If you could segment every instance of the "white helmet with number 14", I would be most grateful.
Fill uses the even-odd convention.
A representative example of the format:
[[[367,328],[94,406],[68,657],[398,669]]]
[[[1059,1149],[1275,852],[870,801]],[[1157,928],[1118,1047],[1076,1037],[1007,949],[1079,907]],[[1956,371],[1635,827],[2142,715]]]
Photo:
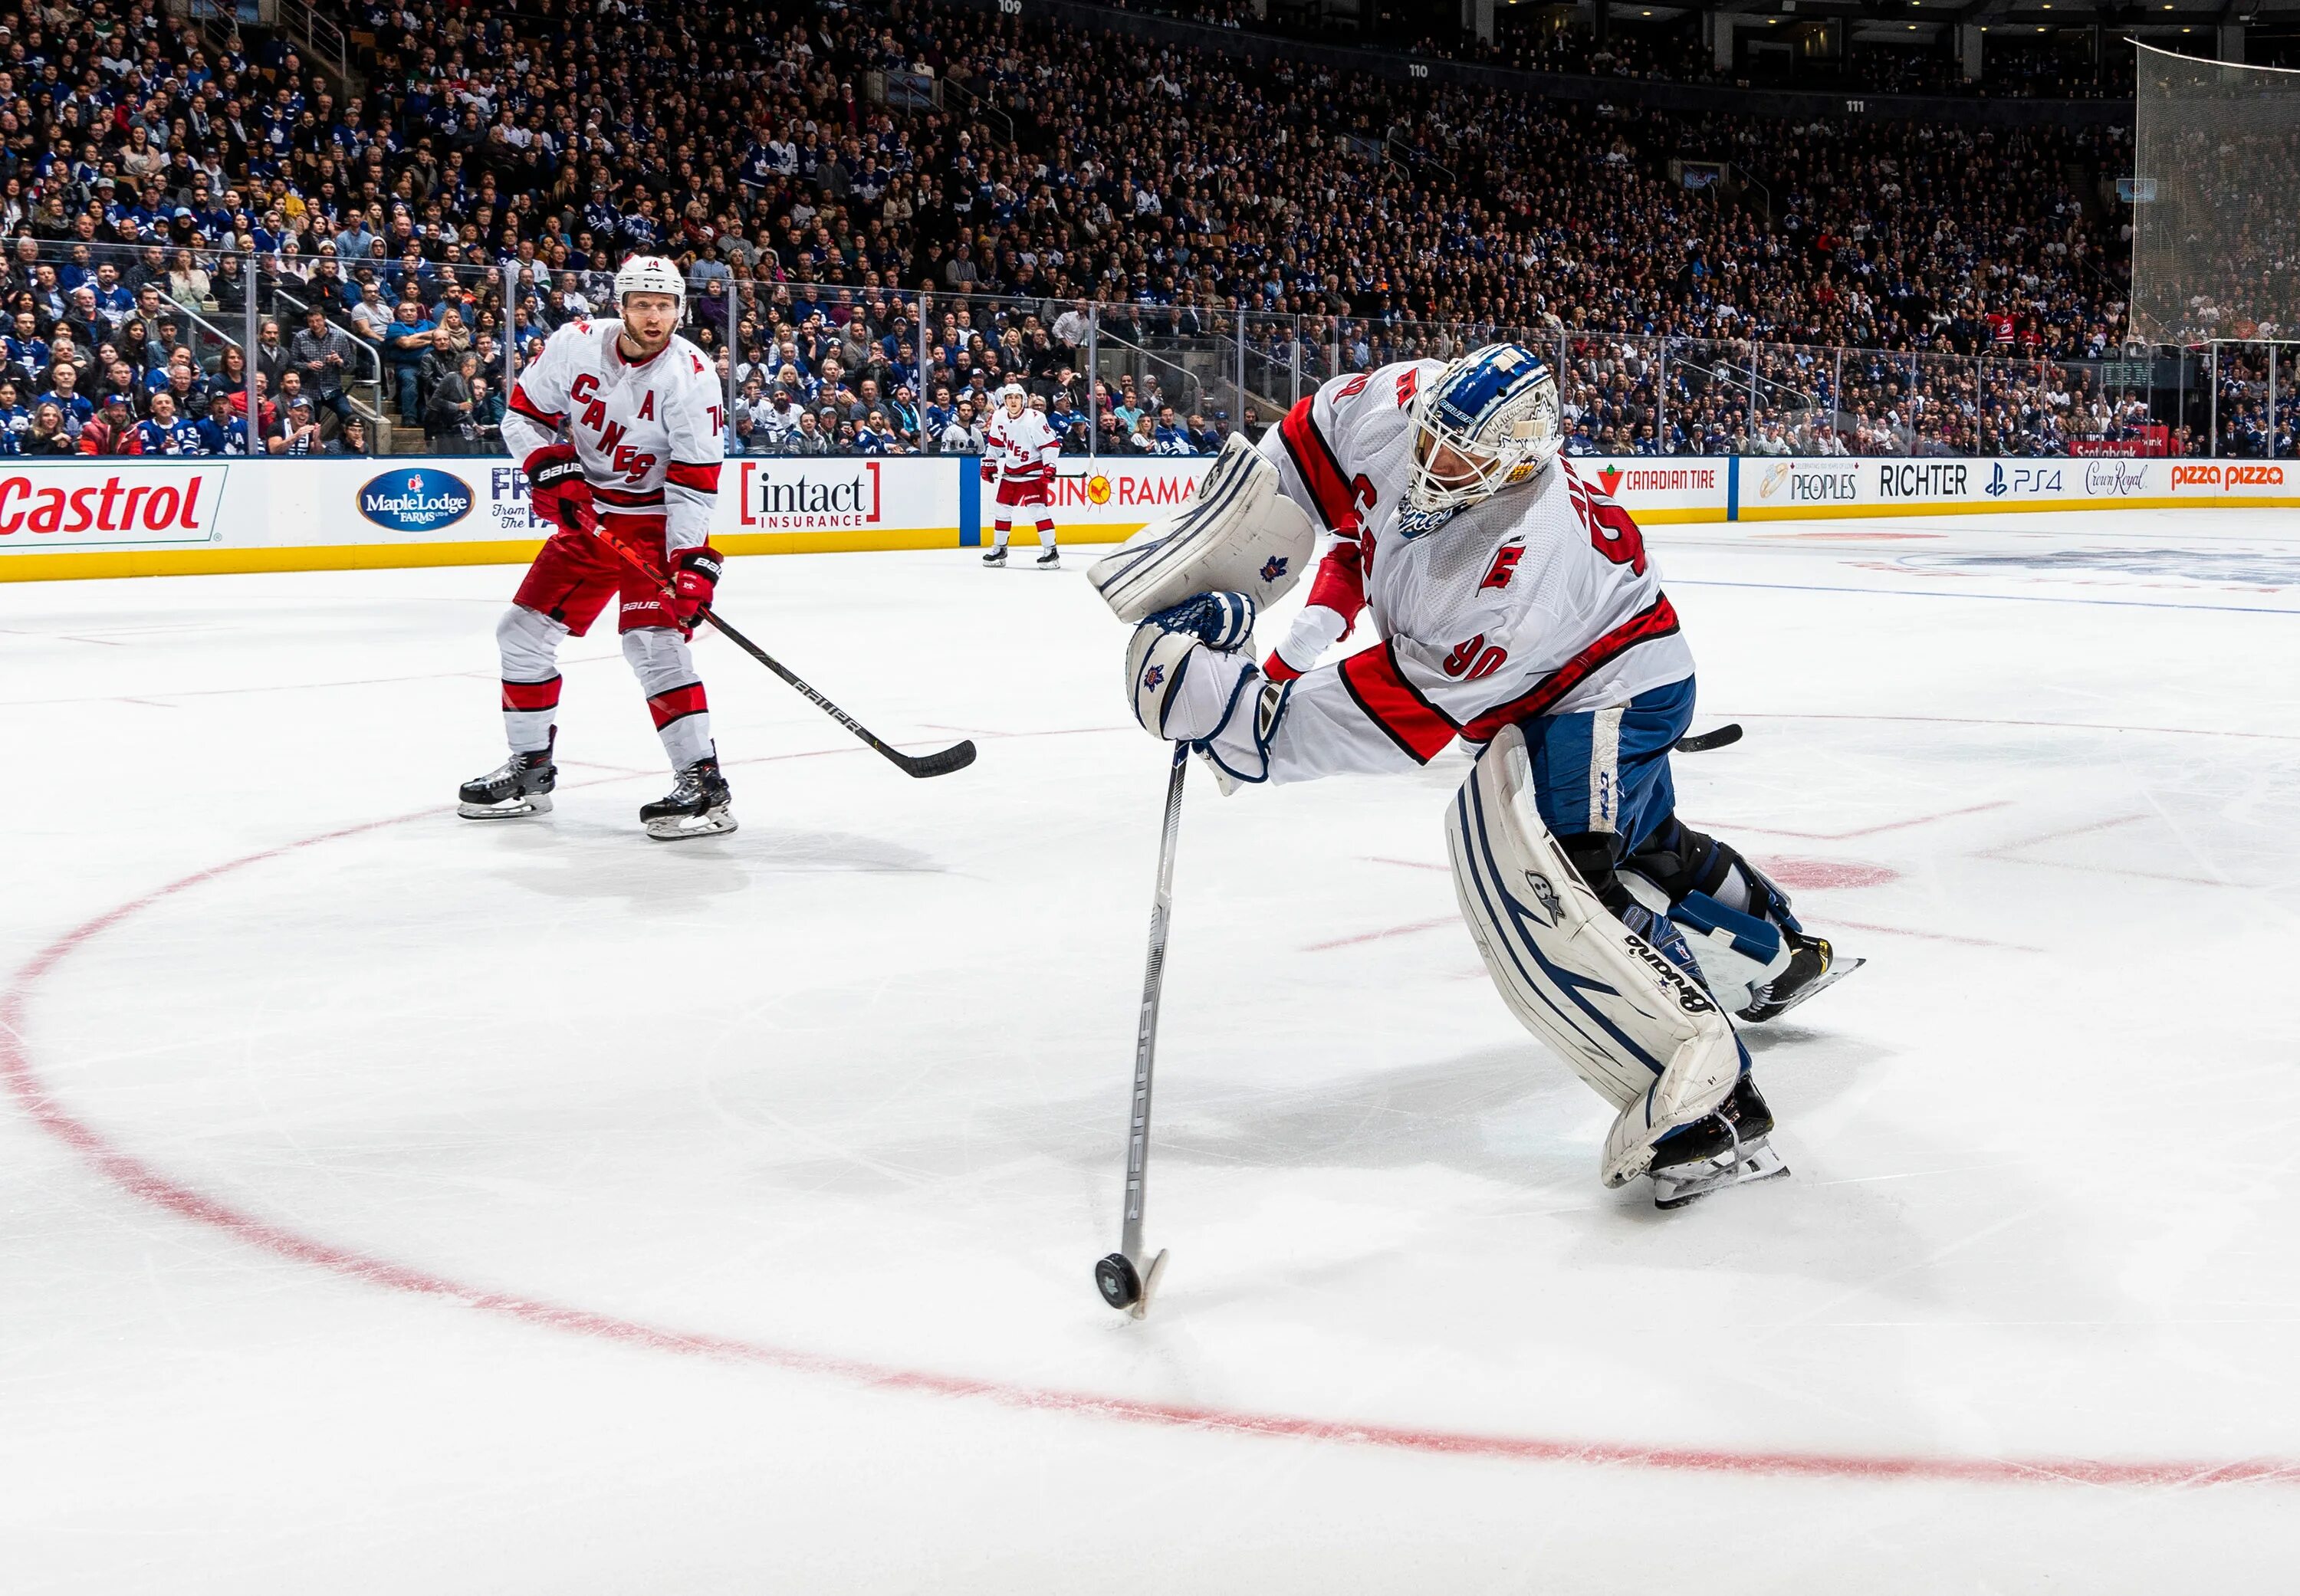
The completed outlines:
[[[629,257],[618,270],[614,284],[615,303],[619,310],[627,296],[635,293],[653,293],[671,295],[683,312],[686,296],[686,283],[677,265],[664,257],[641,254]]]

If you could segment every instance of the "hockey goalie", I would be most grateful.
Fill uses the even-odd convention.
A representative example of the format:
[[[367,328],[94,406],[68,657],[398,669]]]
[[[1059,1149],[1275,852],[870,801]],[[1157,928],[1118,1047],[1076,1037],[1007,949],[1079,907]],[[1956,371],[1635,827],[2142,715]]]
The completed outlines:
[[[1458,902],[1490,976],[1512,1011],[1617,1110],[1600,1166],[1608,1186],[1650,1176],[1658,1204],[1671,1208],[1721,1187],[1787,1172],[1767,1141],[1774,1124],[1732,1023],[1771,1020],[1855,966],[1800,927],[1786,894],[1736,850],[1677,819],[1670,755],[1695,711],[1694,660],[1636,522],[1559,455],[1558,390],[1546,362],[1522,346],[1496,344],[1450,363],[1415,360],[1327,382],[1253,447],[1234,437],[1186,510],[1146,529],[1093,569],[1093,580],[1121,619],[1138,622],[1127,651],[1128,689],[1136,719],[1156,736],[1188,744],[1213,764],[1226,789],[1346,773],[1415,770],[1458,740],[1477,755],[1446,819]],[[1316,552],[1308,603],[1264,661],[1247,649],[1256,608],[1290,587]],[[1365,615],[1379,639],[1331,664],[1319,662]]]

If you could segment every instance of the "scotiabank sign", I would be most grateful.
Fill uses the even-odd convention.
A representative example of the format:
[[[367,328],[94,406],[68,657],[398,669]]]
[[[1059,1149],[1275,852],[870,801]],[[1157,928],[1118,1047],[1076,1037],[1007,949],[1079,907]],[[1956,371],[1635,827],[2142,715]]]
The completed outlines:
[[[43,466],[0,474],[0,549],[166,543],[205,543],[213,536],[226,467],[138,465]]]
[[[821,531],[872,527],[882,521],[882,461],[817,456],[742,460],[738,476],[739,528],[746,531]]]

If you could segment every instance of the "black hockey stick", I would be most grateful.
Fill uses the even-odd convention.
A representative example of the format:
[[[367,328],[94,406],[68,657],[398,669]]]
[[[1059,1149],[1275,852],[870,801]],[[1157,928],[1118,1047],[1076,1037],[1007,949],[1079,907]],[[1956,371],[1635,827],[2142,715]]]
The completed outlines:
[[[1137,1052],[1131,1102],[1121,1250],[1102,1259],[1094,1268],[1097,1289],[1109,1305],[1138,1318],[1143,1318],[1162,1276],[1168,1254],[1162,1249],[1144,1265],[1142,1234],[1154,1048],[1167,937],[1171,919],[1171,881],[1189,747],[1186,743],[1176,743],[1167,792],[1142,996],[1138,1014]]]
[[[1743,728],[1738,723],[1729,723],[1708,732],[1682,737],[1673,745],[1676,751],[1691,752],[1706,752],[1729,746],[1739,741],[1744,735]]]
[[[938,777],[961,770],[974,762],[977,750],[970,739],[923,757],[907,754],[883,741],[705,606],[696,613],[729,639],[906,774],[920,778]],[[666,599],[676,602],[676,592],[632,553],[595,526],[591,530],[636,569],[654,580]]]

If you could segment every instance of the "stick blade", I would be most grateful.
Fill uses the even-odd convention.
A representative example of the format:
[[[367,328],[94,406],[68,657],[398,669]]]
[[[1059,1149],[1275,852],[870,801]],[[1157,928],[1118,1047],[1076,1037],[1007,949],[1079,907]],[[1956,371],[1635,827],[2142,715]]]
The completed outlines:
[[[1129,1316],[1138,1320],[1144,1318],[1162,1279],[1169,1254],[1167,1250],[1162,1249],[1152,1260],[1148,1268],[1144,1274],[1139,1295],[1128,1309]]]
[[[954,773],[973,764],[977,755],[976,746],[970,739],[948,748],[925,756],[903,756],[898,761],[908,775],[920,778],[929,778]]]
[[[1675,745],[1676,750],[1689,752],[1705,752],[1725,747],[1738,742],[1744,735],[1743,727],[1738,723],[1729,723],[1709,732],[1684,736]]]

